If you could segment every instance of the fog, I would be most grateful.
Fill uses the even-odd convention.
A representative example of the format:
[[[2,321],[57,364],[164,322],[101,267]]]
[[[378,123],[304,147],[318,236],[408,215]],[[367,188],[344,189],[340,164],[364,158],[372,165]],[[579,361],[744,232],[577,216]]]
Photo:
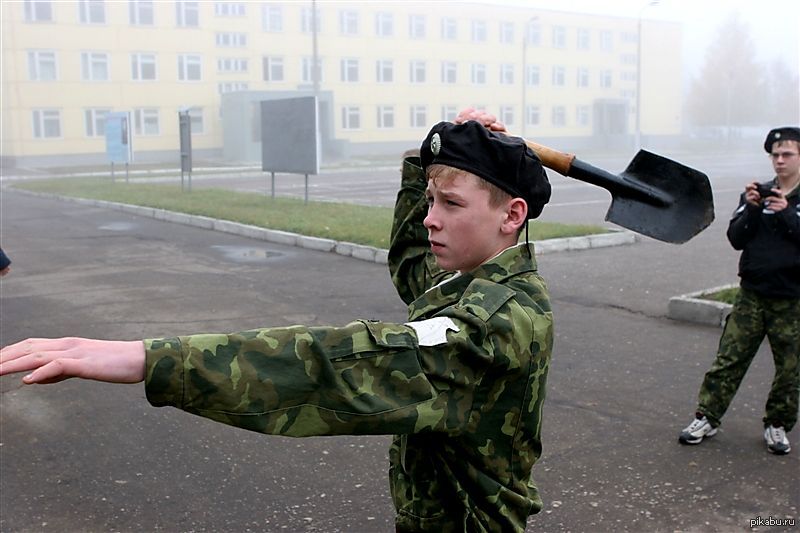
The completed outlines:
[[[737,140],[747,147],[773,125],[800,124],[800,2],[793,0],[485,0],[470,2],[308,2],[29,2],[3,2],[2,140],[0,154],[5,166],[105,162],[105,122],[107,112],[130,113],[137,161],[173,158],[178,146],[177,110],[192,108],[192,149],[204,156],[252,163],[260,152],[258,124],[242,123],[225,116],[225,93],[251,93],[255,99],[319,95],[323,157],[343,158],[394,154],[421,139],[427,128],[465,105],[485,106],[521,134],[532,133],[560,146],[622,148],[651,143],[660,148],[682,147],[694,138]],[[653,20],[678,24],[682,50],[662,52],[663,65],[653,60]],[[527,10],[541,25],[541,43],[527,48],[522,38]],[[484,27],[483,43],[470,38],[471,25],[495,5],[503,14]],[[561,17],[561,12],[616,17],[625,23],[616,25]],[[388,35],[378,35],[376,26],[381,10],[394,11]],[[615,44],[605,56],[597,53],[600,32],[614,33]],[[445,39],[439,24],[446,17],[459,21],[458,36]],[[312,74],[312,32],[319,40],[320,81]],[[576,34],[591,31],[591,54],[576,48]],[[322,13],[319,32],[308,29],[312,4]],[[408,25],[415,16],[423,20],[421,36],[412,36]],[[247,147],[248,153],[229,158],[225,146]],[[353,34],[341,28],[349,11],[355,21]],[[246,132],[231,141],[224,122]],[[498,24],[514,25],[506,41],[499,35]],[[551,37],[558,25],[564,44],[556,48]],[[279,9],[277,28],[266,12]],[[445,64],[452,64],[451,80],[445,81]],[[529,81],[529,67],[536,69],[534,84]],[[601,115],[610,125],[598,125]]]

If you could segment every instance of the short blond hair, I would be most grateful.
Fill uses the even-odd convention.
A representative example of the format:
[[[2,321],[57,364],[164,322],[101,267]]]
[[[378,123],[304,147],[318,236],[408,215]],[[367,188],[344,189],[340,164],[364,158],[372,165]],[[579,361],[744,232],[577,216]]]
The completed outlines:
[[[489,206],[496,208],[513,199],[513,196],[490,182],[472,173],[450,166],[439,164],[430,164],[426,170],[426,176],[429,181],[432,181],[438,185],[450,183],[457,175],[465,176],[474,181],[478,187],[489,192]]]

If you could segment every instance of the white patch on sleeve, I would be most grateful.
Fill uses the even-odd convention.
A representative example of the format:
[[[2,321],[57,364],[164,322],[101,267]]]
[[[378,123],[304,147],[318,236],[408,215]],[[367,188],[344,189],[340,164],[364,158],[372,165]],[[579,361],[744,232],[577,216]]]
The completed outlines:
[[[415,330],[418,338],[418,342],[420,346],[436,346],[447,342],[446,336],[447,330],[460,331],[454,322],[448,317],[437,317],[429,319],[404,324]]]

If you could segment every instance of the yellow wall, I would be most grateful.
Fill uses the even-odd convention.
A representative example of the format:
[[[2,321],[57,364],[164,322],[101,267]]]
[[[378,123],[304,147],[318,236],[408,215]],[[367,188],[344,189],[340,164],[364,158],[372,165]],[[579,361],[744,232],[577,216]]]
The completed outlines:
[[[541,44],[527,46],[527,63],[540,66],[541,85],[527,89],[526,104],[541,106],[541,124],[526,127],[527,135],[539,137],[591,137],[594,125],[576,125],[575,110],[578,105],[591,106],[596,99],[626,99],[630,105],[628,133],[632,135],[635,123],[636,64],[629,64],[637,49],[635,40],[622,40],[621,34],[636,34],[638,18],[587,16],[556,11],[445,2],[318,2],[321,26],[317,45],[324,69],[320,89],[333,94],[332,122],[335,138],[357,143],[415,142],[439,119],[442,106],[481,105],[496,113],[503,106],[511,106],[516,119],[509,129],[522,130],[522,36],[524,23],[533,17],[541,27]],[[80,24],[78,2],[51,2],[53,22],[25,22],[23,2],[2,2],[2,156],[16,158],[64,154],[103,154],[106,146],[103,137],[86,137],[83,112],[87,108],[109,108],[119,111],[143,107],[159,108],[160,135],[134,137],[134,151],[176,151],[179,144],[177,110],[184,105],[204,108],[204,134],[192,136],[193,149],[221,149],[222,138],[218,82],[247,82],[250,90],[291,91],[311,86],[301,81],[301,58],[312,56],[311,34],[300,32],[302,9],[312,2],[268,3],[281,8],[283,29],[276,33],[262,30],[262,10],[266,2],[245,2],[246,17],[215,16],[215,2],[199,2],[199,28],[177,27],[175,2],[154,2],[154,27],[129,25],[128,2],[105,2],[105,24]],[[681,83],[681,29],[678,24],[645,20],[643,24],[643,92],[641,126],[645,135],[669,136],[680,133]],[[29,50],[55,50],[58,72],[57,81],[29,81],[27,54]],[[110,54],[110,81],[82,82],[80,54],[86,50]],[[61,111],[61,138],[33,139],[32,109],[55,108]],[[157,81],[131,81],[130,53],[135,52],[157,53]],[[202,81],[187,82],[178,81],[177,56],[183,52],[202,56]],[[284,58],[284,82],[263,81],[262,58],[269,55]],[[215,45],[215,34],[224,31],[247,33],[247,48],[220,48]],[[340,10],[357,10],[359,33],[355,37],[339,34]],[[248,59],[247,73],[217,73],[218,57],[240,57]],[[359,59],[359,83],[340,82],[340,58]],[[361,108],[361,128],[354,130],[341,128],[341,107],[350,105]],[[375,36],[375,16],[380,11],[394,14],[394,36]],[[378,59],[394,60],[394,83],[377,83],[375,66]],[[377,129],[376,107],[391,104],[395,110],[395,128]],[[408,35],[410,14],[426,16],[426,39],[411,39]],[[426,60],[426,84],[409,84],[409,61]],[[457,19],[458,40],[449,42],[440,38],[441,19],[445,16]],[[440,84],[441,61],[457,61],[457,85]],[[427,125],[415,128],[410,126],[409,107],[427,105]],[[486,20],[487,41],[476,44],[469,38],[473,20]],[[470,63],[486,64],[487,84],[470,84]],[[499,22],[514,22],[513,43],[499,43]],[[514,84],[499,84],[499,68],[502,63],[514,64]],[[552,48],[551,37],[554,26],[566,28],[566,46],[562,49]],[[576,28],[587,28],[591,36],[591,49],[577,50]],[[565,87],[551,87],[551,71],[556,64],[565,67]],[[565,106],[566,125],[555,127],[550,122],[552,106]],[[599,50],[598,34],[601,30],[613,32],[613,50]],[[576,68],[590,68],[590,87],[576,88]],[[598,79],[601,68],[613,71],[612,87],[600,89]]]

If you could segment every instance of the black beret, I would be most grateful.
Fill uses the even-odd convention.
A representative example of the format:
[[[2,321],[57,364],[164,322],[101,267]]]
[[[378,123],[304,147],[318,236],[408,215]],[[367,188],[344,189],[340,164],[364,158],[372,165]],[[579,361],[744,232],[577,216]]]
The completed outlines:
[[[537,156],[525,143],[523,139],[494,132],[475,121],[468,121],[462,124],[441,122],[433,126],[421,146],[420,155],[422,168],[426,170],[429,165],[438,164],[449,166],[474,174],[493,184],[511,195],[525,200],[528,207],[528,218],[537,218],[541,213],[544,206],[550,199],[551,189],[547,176]]]
[[[800,128],[796,127],[781,127],[770,130],[765,140],[764,147],[767,153],[771,153],[773,144],[778,141],[791,140],[800,142]]]

